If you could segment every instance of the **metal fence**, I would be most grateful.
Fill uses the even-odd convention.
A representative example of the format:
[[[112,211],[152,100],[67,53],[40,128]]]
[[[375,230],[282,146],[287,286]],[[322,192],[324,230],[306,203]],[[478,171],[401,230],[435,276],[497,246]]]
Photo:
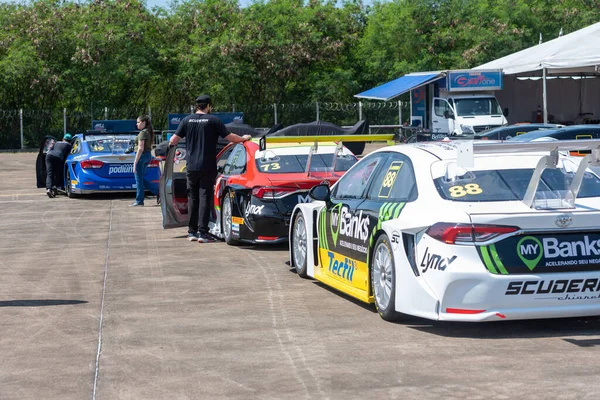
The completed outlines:
[[[165,107],[155,108],[128,108],[92,107],[78,110],[68,109],[40,110],[22,109],[12,110],[0,109],[0,150],[11,150],[37,148],[43,137],[49,135],[60,137],[66,132],[76,133],[91,129],[92,120],[109,119],[136,119],[139,115],[150,114],[155,130],[167,130],[169,113],[179,113],[194,110],[191,107],[177,110],[169,110]],[[284,104],[217,105],[214,112],[244,112],[244,123],[255,127],[267,129],[276,124],[290,125],[320,120],[329,122],[342,126],[351,126],[361,119],[368,119],[371,133],[380,133],[398,130],[399,126],[409,118],[409,105],[406,101],[385,102],[330,103]]]

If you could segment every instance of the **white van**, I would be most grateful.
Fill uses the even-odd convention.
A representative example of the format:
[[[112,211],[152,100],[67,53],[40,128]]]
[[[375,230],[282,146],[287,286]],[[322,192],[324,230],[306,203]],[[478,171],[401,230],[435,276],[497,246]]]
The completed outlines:
[[[492,93],[452,93],[444,91],[440,91],[440,97],[433,97],[431,115],[431,124],[433,133],[446,133],[452,135],[471,135],[489,129],[508,124],[505,115],[509,111],[507,110],[503,113],[498,101]]]

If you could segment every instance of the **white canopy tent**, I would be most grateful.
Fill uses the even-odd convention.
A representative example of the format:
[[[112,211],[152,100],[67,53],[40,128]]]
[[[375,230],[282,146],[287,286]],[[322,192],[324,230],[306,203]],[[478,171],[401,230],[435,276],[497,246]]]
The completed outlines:
[[[513,75],[518,79],[524,79],[523,74],[538,75],[541,71],[544,121],[548,122],[547,89],[547,79],[550,75],[563,77],[568,76],[579,78],[586,77],[600,77],[600,22],[585,28],[527,49],[512,54],[474,68],[474,70],[481,69],[501,69],[505,75]],[[582,91],[598,93],[599,79],[579,79],[580,92],[579,97],[580,102],[586,101],[581,97],[589,97],[581,95]],[[556,85],[560,84],[565,87],[564,79],[556,79]],[[565,90],[558,88],[554,90],[559,96]],[[578,109],[582,110],[582,105],[580,104]],[[582,89],[585,83],[587,89]],[[571,104],[575,99],[571,98]],[[585,107],[590,108],[587,104]]]

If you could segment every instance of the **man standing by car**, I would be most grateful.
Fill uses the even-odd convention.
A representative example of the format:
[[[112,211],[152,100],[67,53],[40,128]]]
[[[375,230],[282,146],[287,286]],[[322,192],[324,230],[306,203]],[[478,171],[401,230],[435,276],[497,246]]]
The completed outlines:
[[[213,192],[217,171],[216,159],[217,153],[217,142],[219,137],[226,138],[229,142],[240,143],[251,139],[250,134],[242,137],[232,133],[228,133],[224,124],[220,119],[210,114],[212,110],[212,101],[209,95],[201,95],[196,100],[196,112],[182,119],[175,133],[169,141],[169,146],[176,146],[181,138],[186,138],[186,170],[188,197],[188,211],[189,215],[188,234],[188,240],[203,243],[211,242],[215,240],[209,233],[208,228]]]
[[[62,141],[55,143],[51,149],[47,152],[45,160],[46,170],[46,192],[49,198],[54,198],[58,192],[56,186],[63,186],[64,178],[63,174],[64,166],[67,157],[70,153],[73,145],[69,142],[72,140],[72,135],[67,132],[64,136]]]

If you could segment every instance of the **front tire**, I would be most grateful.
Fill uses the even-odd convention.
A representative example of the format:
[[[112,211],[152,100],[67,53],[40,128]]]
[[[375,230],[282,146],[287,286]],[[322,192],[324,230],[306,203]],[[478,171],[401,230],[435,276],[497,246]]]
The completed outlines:
[[[228,245],[236,245],[240,242],[232,238],[232,206],[231,199],[229,193],[226,193],[224,197],[221,212],[221,217],[223,229],[223,234],[225,241]]]
[[[306,223],[303,214],[299,212],[294,220],[293,224],[291,249],[294,266],[298,275],[303,278],[307,278],[307,234]]]
[[[371,284],[376,307],[382,319],[389,321],[395,321],[402,318],[403,314],[396,312],[395,307],[396,285],[396,278],[395,265],[392,248],[389,239],[384,233],[378,239],[374,247],[371,264]]]

